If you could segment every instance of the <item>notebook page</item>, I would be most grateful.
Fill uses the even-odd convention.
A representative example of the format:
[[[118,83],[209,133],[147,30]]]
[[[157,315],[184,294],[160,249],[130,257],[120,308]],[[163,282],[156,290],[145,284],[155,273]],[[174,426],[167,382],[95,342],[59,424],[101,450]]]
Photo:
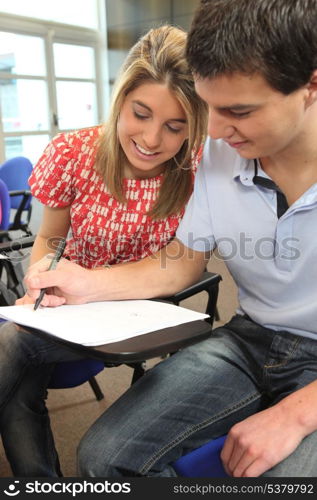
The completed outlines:
[[[39,307],[35,312],[32,304],[0,307],[0,316],[21,325],[32,327],[46,332],[66,340],[88,346],[95,346],[115,342],[154,331],[197,320],[206,319],[208,315],[170,304],[162,302],[147,300],[125,300],[123,301],[113,301],[95,302],[78,305],[63,305],[55,308]]]

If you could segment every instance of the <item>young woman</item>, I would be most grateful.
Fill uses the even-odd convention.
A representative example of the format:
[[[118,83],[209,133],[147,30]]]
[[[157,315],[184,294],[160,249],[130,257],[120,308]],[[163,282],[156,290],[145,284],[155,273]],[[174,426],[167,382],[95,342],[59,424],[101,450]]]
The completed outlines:
[[[68,236],[65,257],[85,268],[91,269],[143,258],[167,244],[174,235],[193,187],[193,178],[206,128],[207,115],[205,105],[195,92],[193,79],[185,58],[186,33],[174,27],[164,26],[149,32],[131,49],[117,82],[109,118],[105,125],[58,135],[48,146],[34,169],[30,179],[31,193],[44,204],[43,220],[32,251],[31,264],[37,267],[37,262],[54,249],[58,238]],[[34,336],[19,332],[10,322],[2,327],[0,337],[0,426],[3,442],[13,473],[18,476],[60,476],[58,459],[44,401],[47,388],[55,363],[81,359],[78,354]],[[62,299],[48,293],[43,297],[42,306],[62,304]],[[21,304],[33,301],[28,294],[17,302]]]
[[[192,189],[193,177],[206,124],[205,106],[195,93],[193,81],[184,57],[185,33],[175,27],[165,26],[150,31],[130,51],[116,85],[109,119],[105,125],[58,135],[49,145],[35,167],[30,180],[32,193],[44,206],[44,217],[32,251],[31,263],[35,262],[48,253],[54,244],[55,237],[66,236],[70,228],[72,233],[68,241],[65,255],[82,266],[90,268],[143,258],[161,248],[173,237]]]

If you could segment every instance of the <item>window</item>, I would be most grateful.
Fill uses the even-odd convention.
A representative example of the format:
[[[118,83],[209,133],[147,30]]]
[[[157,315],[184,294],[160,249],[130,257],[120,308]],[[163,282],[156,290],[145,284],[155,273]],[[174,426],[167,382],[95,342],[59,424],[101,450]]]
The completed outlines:
[[[50,4],[41,0],[28,0],[27,4],[22,0],[0,0],[0,11],[6,12],[10,10],[10,14],[1,14],[0,21],[0,162],[17,155],[27,155],[33,163],[37,160],[49,140],[61,130],[70,130],[95,125],[103,120],[103,94],[107,94],[103,88],[103,70],[99,61],[101,52],[106,44],[102,35],[97,29],[98,18],[97,14],[98,0],[57,0]],[[35,17],[62,21],[78,25],[77,27],[45,21],[38,22]],[[31,21],[11,14],[17,14],[25,16],[35,16]],[[85,24],[85,28],[78,27]]]
[[[59,128],[64,129],[81,128],[96,124],[97,120],[97,109],[95,79],[95,67],[94,52],[93,48],[83,46],[58,43],[55,43],[53,47],[54,51],[54,57],[56,84],[57,108],[57,117]]]
[[[45,20],[85,27],[94,29],[98,29],[98,4],[96,0],[55,0],[51,2],[40,0],[10,0],[0,0],[0,12],[4,12],[12,14]]]
[[[36,151],[49,141],[49,115],[48,94],[46,74],[45,53],[44,39],[39,37],[4,32],[0,32],[0,103],[5,159],[15,156],[31,154],[31,162],[33,158],[32,151]]]

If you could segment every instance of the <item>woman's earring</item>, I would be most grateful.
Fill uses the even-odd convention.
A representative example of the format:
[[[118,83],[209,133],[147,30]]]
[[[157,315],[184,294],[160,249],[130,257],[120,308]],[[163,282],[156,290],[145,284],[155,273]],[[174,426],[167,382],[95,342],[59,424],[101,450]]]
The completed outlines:
[[[185,167],[180,164],[175,156],[174,155],[173,159],[176,164],[178,169],[185,170],[185,171],[187,170],[191,170],[192,168],[190,164],[189,167]]]
[[[174,155],[173,159],[176,164],[178,168],[182,168],[181,167],[176,157]]]

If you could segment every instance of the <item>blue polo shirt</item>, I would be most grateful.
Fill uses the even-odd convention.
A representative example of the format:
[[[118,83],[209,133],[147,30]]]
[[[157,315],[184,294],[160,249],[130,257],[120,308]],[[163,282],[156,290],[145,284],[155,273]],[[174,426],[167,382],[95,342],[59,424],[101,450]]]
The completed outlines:
[[[317,183],[310,187],[278,220],[276,201],[276,192],[253,183],[254,169],[254,160],[243,159],[231,148],[221,140],[214,141],[208,137],[205,146],[202,160],[196,175],[194,191],[176,235],[185,245],[198,251],[210,251],[216,248],[223,258],[238,288],[239,313],[246,314],[259,324],[275,330],[284,330],[310,338],[317,338],[317,242],[316,238],[317,218]],[[263,170],[258,165],[258,175],[268,177]]]

